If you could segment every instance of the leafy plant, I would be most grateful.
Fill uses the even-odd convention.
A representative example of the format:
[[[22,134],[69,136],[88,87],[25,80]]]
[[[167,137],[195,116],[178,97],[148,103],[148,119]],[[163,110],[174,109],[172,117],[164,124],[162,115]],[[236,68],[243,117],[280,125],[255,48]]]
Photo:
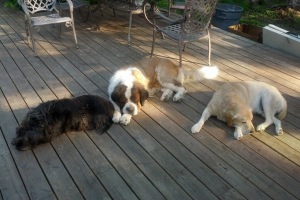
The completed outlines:
[[[18,5],[17,0],[6,0],[4,4],[4,7],[17,8],[19,8],[19,3]]]
[[[240,20],[240,24],[247,24],[256,26],[261,27],[271,24],[277,25],[283,28],[300,34],[300,12],[298,12],[293,9],[288,7],[286,0],[220,0],[219,3],[228,3],[237,5],[242,7],[244,10],[243,14]]]

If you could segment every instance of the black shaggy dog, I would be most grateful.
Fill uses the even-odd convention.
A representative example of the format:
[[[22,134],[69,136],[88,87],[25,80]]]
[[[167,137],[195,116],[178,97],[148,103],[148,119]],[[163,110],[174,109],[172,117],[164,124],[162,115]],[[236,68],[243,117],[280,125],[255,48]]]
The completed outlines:
[[[33,148],[38,144],[51,141],[53,137],[72,131],[79,131],[95,129],[99,129],[102,133],[109,129],[113,122],[112,121],[114,110],[112,103],[98,96],[90,95],[84,95],[79,97],[54,100],[42,103],[40,105],[28,112],[25,118],[19,126],[17,127],[16,132],[17,137],[12,140],[12,144],[16,145],[16,149],[21,150],[25,150]]]

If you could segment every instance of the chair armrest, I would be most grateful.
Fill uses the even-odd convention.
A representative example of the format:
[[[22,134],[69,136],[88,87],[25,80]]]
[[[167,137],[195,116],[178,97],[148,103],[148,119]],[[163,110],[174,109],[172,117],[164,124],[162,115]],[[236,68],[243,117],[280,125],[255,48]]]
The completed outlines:
[[[155,15],[160,17],[172,23],[176,22],[176,20],[171,19],[171,18],[166,16],[166,15],[159,11],[154,13],[156,14]]]
[[[147,22],[152,25],[154,23],[150,21],[148,15],[147,17],[148,11],[147,13],[146,7],[150,7],[150,15],[154,15],[164,19],[165,20],[171,23],[173,23],[177,20],[171,19],[173,18],[168,17],[168,13],[167,15],[162,12],[157,6],[155,1],[151,0],[144,0],[143,5],[144,16],[145,16]]]

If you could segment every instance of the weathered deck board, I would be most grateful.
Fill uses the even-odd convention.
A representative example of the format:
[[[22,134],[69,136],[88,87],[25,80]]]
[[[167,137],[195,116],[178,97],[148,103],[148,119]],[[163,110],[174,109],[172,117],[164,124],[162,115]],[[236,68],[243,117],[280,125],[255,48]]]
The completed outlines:
[[[128,126],[113,125],[107,133],[101,135],[95,131],[79,132],[66,134],[54,139],[51,143],[40,145],[32,151],[18,152],[10,142],[15,134],[15,129],[29,109],[44,101],[89,93],[107,97],[108,81],[114,71],[143,57],[148,57],[151,49],[152,29],[140,16],[134,16],[131,46],[127,45],[127,29],[128,21],[125,14],[119,12],[117,17],[113,17],[111,11],[106,9],[103,17],[97,12],[93,17],[97,20],[84,23],[76,22],[77,34],[80,48],[76,50],[70,29],[64,28],[62,38],[58,41],[55,30],[50,26],[43,27],[37,36],[37,48],[39,57],[36,58],[27,43],[22,12],[0,8],[0,128],[0,147],[1,152],[0,169],[0,197],[4,199],[215,199],[300,199],[300,111],[300,59],[279,52],[236,35],[212,27],[212,63],[220,67],[220,75],[214,80],[204,80],[198,83],[188,83],[186,86],[189,92],[181,103],[161,102],[158,97],[150,98],[142,110]],[[190,127],[197,121],[216,89],[225,82],[239,80],[258,80],[267,82],[277,87],[286,97],[289,107],[287,116],[282,123],[285,133],[275,137],[273,125],[262,133],[254,133],[237,142],[232,135],[233,129],[211,116],[199,134],[190,135]],[[207,61],[207,42],[205,39],[188,45],[183,57],[185,66],[205,65]],[[178,60],[176,44],[167,39],[163,40],[158,39],[154,55]],[[261,122],[263,117],[254,118],[254,124]]]

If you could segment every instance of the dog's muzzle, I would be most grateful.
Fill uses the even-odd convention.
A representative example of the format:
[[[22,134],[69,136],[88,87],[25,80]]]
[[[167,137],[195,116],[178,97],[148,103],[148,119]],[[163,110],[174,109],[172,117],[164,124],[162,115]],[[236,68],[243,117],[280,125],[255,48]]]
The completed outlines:
[[[123,111],[123,113],[133,115],[137,115],[138,111],[138,109],[136,105],[134,103],[130,102],[131,103],[128,103],[124,106]]]
[[[132,114],[134,111],[134,107],[130,106],[131,107],[127,107],[126,110],[128,113],[128,114]]]

